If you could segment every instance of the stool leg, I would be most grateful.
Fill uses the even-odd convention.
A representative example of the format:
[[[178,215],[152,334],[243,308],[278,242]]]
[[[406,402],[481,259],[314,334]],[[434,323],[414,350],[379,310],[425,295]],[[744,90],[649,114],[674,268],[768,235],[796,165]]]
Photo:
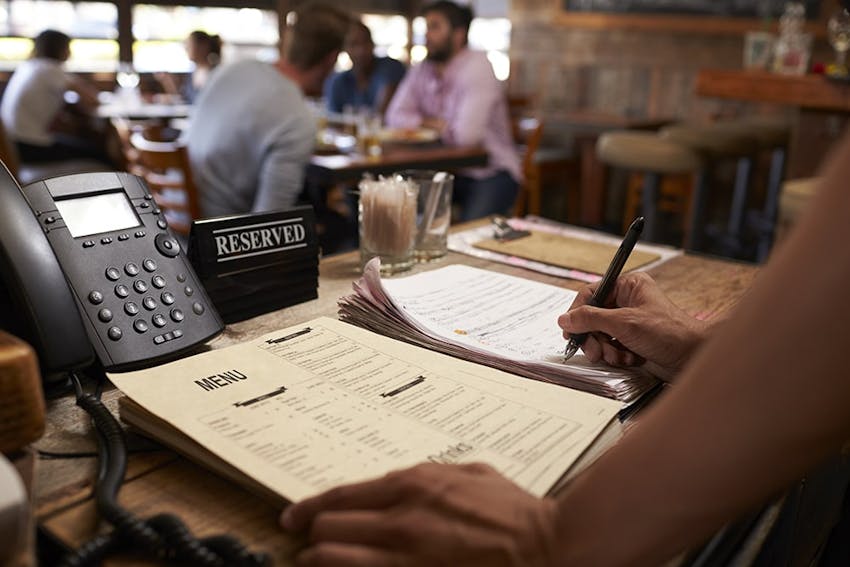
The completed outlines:
[[[742,157],[737,163],[735,183],[727,230],[726,241],[723,246],[728,252],[732,253],[742,248],[741,235],[749,191],[749,186],[750,172],[752,165],[752,159],[749,157]]]
[[[644,235],[647,241],[655,241],[657,237],[657,207],[660,176],[656,173],[646,172],[644,175],[644,182],[642,194],[642,211],[645,221]]]
[[[708,192],[708,177],[705,172],[701,171],[696,176],[694,183],[691,211],[691,217],[689,223],[689,230],[685,242],[685,248],[689,250],[697,250],[702,243],[703,224],[704,214],[707,202]]]
[[[779,147],[772,152],[767,191],[762,220],[763,226],[759,226],[759,238],[757,254],[757,261],[762,262],[767,258],[772,244],[778,210],[779,197],[784,171],[786,152],[785,147]]]

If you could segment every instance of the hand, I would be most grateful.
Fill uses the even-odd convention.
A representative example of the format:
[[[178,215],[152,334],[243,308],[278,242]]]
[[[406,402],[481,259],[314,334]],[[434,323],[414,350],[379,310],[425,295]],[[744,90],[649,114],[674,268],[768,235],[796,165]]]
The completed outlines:
[[[605,308],[587,306],[598,284],[583,287],[568,312],[559,317],[558,322],[566,339],[570,334],[591,333],[581,347],[589,361],[596,362],[602,359],[610,365],[623,367],[644,365],[655,376],[669,381],[677,374],[709,333],[709,323],[693,318],[676,306],[664,295],[650,276],[642,272],[620,276]]]
[[[334,489],[291,506],[284,511],[280,524],[289,531],[309,531],[310,546],[298,555],[295,563],[300,566],[426,566],[449,565],[514,566],[541,566],[555,563],[556,505],[554,500],[535,498],[484,464],[445,465],[427,463],[402,471],[391,473],[380,479]]]
[[[436,117],[428,117],[423,119],[420,125],[421,127],[433,130],[439,132],[441,136],[447,125],[446,121],[440,118]]]

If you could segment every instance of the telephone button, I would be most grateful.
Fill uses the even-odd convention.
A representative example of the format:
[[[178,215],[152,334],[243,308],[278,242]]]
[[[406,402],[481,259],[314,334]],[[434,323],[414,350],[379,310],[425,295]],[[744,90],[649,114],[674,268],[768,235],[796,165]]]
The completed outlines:
[[[165,336],[163,335],[158,335],[154,337],[154,342],[157,346],[166,342]]]
[[[146,282],[142,280],[137,280],[133,283],[133,287],[136,292],[141,294],[146,292],[148,290],[148,286]]]
[[[145,333],[149,328],[148,324],[142,319],[136,319],[133,324],[134,330],[138,333]]]
[[[104,298],[103,293],[99,291],[94,290],[89,293],[88,298],[92,304],[97,305],[103,302]]]
[[[119,241],[125,241],[129,239],[129,235],[125,233],[119,235],[118,238]]]
[[[85,248],[95,247],[95,242],[91,240],[86,240],[88,241],[84,241],[82,245]]]
[[[157,274],[153,276],[151,281],[152,281],[153,286],[159,289],[160,289],[164,288],[166,284],[166,279],[162,276]]]
[[[159,215],[161,212],[162,211],[158,208],[154,208],[152,211],[152,214],[157,215]]]
[[[108,329],[107,335],[111,341],[117,341],[121,339],[123,335],[122,331],[119,327],[113,326]]]
[[[137,238],[141,238],[145,236],[146,235],[145,231],[136,231],[133,235]]]
[[[184,292],[187,297],[191,297],[194,293],[194,291],[192,287],[188,285],[187,284],[184,288]]]
[[[184,313],[179,309],[175,308],[170,311],[170,313],[171,319],[175,322],[182,322],[184,319]]]
[[[178,329],[177,329],[173,331],[173,335],[175,339],[179,338],[183,336],[183,334],[182,330]]]
[[[182,283],[186,281],[187,277],[185,273],[178,273],[176,277],[177,277],[178,282]]]
[[[176,257],[181,250],[177,241],[166,233],[159,233],[155,239],[155,247],[161,254],[167,257]]]
[[[205,310],[204,305],[198,302],[194,302],[192,306],[192,308],[193,312],[197,315],[202,315]]]
[[[170,292],[166,291],[161,294],[161,300],[163,304],[167,305],[171,305],[175,302],[175,298],[173,294]]]
[[[108,279],[112,281],[116,281],[121,278],[121,273],[119,269],[111,266],[106,269],[105,274]]]
[[[121,284],[117,284],[114,289],[115,295],[120,298],[127,298],[130,292],[128,286]]]
[[[163,334],[165,341],[170,341],[174,339],[174,333],[172,332],[167,332]]]
[[[143,305],[146,309],[151,311],[155,309],[156,309],[157,305],[156,301],[151,297],[149,296],[143,299]]]
[[[113,315],[112,311],[106,308],[102,308],[98,313],[98,317],[100,321],[105,323],[109,322],[113,319]]]
[[[143,202],[139,204],[139,206],[141,209],[145,209],[150,208],[150,203],[146,202]]]
[[[153,200],[153,199],[152,195],[148,194],[145,194],[144,197],[144,199],[148,201]]]
[[[128,262],[124,267],[125,273],[129,276],[136,276],[140,270],[137,264],[132,262]]]
[[[126,302],[124,306],[124,310],[127,315],[133,316],[139,313],[139,308],[137,304],[133,302]]]
[[[166,318],[161,314],[157,313],[152,317],[152,321],[155,326],[160,328],[166,326],[167,322]]]
[[[146,271],[148,272],[152,272],[156,271],[157,267],[156,263],[153,259],[147,258],[143,261],[143,266]]]
[[[108,237],[105,237],[101,239],[101,244],[108,245],[106,244],[110,244],[113,242],[112,238]]]
[[[165,220],[161,219],[157,221],[157,225],[160,229],[164,229],[163,230],[167,228],[167,224]]]

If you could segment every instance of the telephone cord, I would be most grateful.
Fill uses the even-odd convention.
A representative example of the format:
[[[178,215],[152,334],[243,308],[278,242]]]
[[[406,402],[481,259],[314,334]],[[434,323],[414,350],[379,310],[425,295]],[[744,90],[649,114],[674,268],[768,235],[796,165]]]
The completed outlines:
[[[100,515],[114,526],[113,532],[96,536],[63,559],[62,567],[81,567],[100,564],[105,557],[119,550],[130,548],[152,550],[159,559],[176,561],[206,567],[258,567],[270,564],[270,558],[265,554],[252,553],[233,537],[225,535],[196,538],[180,519],[170,514],[160,514],[145,520],[140,519],[117,503],[117,496],[127,467],[127,452],[123,429],[102,402],[92,394],[84,393],[78,376],[72,374],[78,405],[92,417],[97,433],[99,468],[95,491],[95,504]]]

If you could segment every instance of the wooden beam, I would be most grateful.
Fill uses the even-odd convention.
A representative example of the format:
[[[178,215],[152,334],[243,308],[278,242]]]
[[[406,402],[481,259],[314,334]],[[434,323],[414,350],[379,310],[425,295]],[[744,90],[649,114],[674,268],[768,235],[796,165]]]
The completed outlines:
[[[118,41],[119,47],[119,62],[126,63],[132,63],[133,59],[133,44],[134,40],[132,32],[132,0],[117,0],[116,4],[117,8]]]

